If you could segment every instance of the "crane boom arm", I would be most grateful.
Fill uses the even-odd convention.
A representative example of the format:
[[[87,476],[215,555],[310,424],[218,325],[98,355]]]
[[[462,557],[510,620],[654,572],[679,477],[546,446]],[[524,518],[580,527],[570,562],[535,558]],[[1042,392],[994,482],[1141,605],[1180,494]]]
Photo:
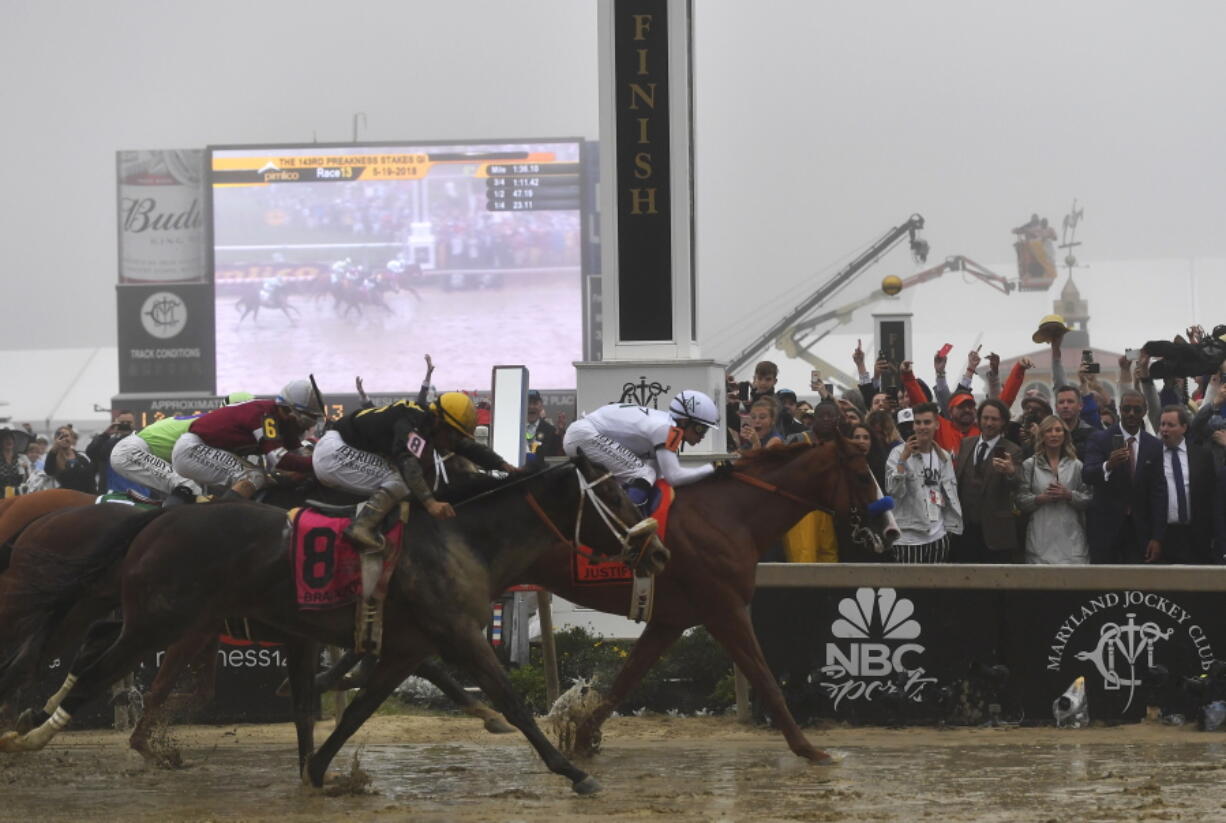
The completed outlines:
[[[914,213],[904,224],[892,228],[883,236],[834,275],[815,292],[728,362],[728,369],[734,373],[745,367],[753,357],[775,341],[781,334],[812,309],[818,306],[860,272],[878,259],[905,236],[909,235],[912,252],[921,260],[926,259],[928,245],[917,236],[924,225],[923,217]]]

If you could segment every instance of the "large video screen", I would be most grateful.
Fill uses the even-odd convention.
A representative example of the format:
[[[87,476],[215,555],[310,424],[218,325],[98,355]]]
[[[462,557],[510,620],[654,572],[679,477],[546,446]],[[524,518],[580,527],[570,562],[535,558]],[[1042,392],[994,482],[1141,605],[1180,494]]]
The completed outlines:
[[[371,394],[417,389],[424,370],[423,354],[430,353],[437,366],[433,381],[440,389],[489,390],[492,365],[526,364],[534,388],[557,389],[574,386],[573,362],[582,358],[583,342],[581,249],[584,193],[579,140],[435,144],[214,147],[210,149],[211,241],[216,307],[216,390],[275,393],[287,380],[313,372],[324,393],[352,391],[357,375]]]

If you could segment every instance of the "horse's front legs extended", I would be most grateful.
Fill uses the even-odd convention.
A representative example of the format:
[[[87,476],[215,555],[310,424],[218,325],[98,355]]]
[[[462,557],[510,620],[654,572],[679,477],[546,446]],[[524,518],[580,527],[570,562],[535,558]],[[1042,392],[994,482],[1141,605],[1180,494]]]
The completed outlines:
[[[815,747],[807,740],[790,712],[777,682],[768,667],[753,630],[747,608],[742,606],[729,611],[713,611],[705,617],[705,625],[712,635],[727,651],[765,703],[776,727],[782,732],[791,750],[796,754],[818,763],[830,763],[833,759],[828,753]]]
[[[470,625],[439,639],[438,646],[445,660],[463,668],[476,679],[480,687],[509,722],[523,733],[550,770],[571,780],[575,793],[586,795],[599,791],[600,785],[595,779],[576,767],[554,747],[537,725],[532,715],[514,691],[509,679],[489,644],[480,626]]]

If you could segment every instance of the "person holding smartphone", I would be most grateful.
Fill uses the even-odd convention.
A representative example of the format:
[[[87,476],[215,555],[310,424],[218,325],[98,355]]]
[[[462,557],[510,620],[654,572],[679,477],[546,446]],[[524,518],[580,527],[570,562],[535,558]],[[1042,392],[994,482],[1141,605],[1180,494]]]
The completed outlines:
[[[889,560],[901,563],[946,563],[949,558],[950,537],[962,533],[962,515],[952,455],[935,441],[940,410],[935,403],[922,403],[912,409],[913,431],[904,442],[893,450],[887,460],[885,493],[894,497],[896,503],[895,514],[901,535],[889,552]]]
[[[96,492],[96,482],[93,465],[85,454],[76,450],[78,436],[69,424],[58,428],[55,433],[52,445],[46,457],[45,472],[57,482],[60,487],[92,494]]]
[[[117,473],[111,465],[111,456],[116,444],[136,431],[135,415],[127,409],[116,412],[112,424],[106,429],[91,440],[85,451],[95,468],[97,490],[102,493],[111,492],[122,492],[130,489],[148,497],[151,492],[148,488]]]

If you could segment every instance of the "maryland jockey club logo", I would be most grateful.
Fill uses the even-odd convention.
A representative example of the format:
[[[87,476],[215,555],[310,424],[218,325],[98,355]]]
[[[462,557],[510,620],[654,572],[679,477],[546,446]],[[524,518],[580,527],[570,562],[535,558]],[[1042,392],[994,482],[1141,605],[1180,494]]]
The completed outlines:
[[[666,394],[671,390],[671,386],[661,384],[657,381],[647,382],[646,376],[641,376],[639,384],[628,382],[623,385],[622,392],[619,402],[658,409],[658,400],[660,396]]]
[[[145,331],[155,338],[164,339],[172,338],[182,331],[187,322],[187,308],[183,300],[171,292],[161,291],[149,296],[143,303],[140,310],[140,318]]]
[[[1061,674],[1061,680],[1075,674],[1086,674],[1092,684],[1096,676],[1103,692],[1126,694],[1122,710],[1127,711],[1132,705],[1147,669],[1160,662],[1173,660],[1176,653],[1172,646],[1187,643],[1202,671],[1207,671],[1214,660],[1214,653],[1204,629],[1186,609],[1170,599],[1155,593],[1129,590],[1121,592],[1107,592],[1086,601],[1068,615],[1057,629],[1049,646],[1047,670]],[[1069,656],[1084,666],[1076,666],[1068,660]]]
[[[1170,627],[1164,631],[1152,621],[1139,625],[1135,623],[1136,613],[1128,612],[1126,625],[1109,622],[1102,625],[1098,642],[1094,649],[1076,653],[1076,660],[1092,662],[1103,679],[1104,688],[1109,691],[1118,691],[1127,686],[1129,696],[1123,710],[1130,708],[1137,686],[1142,684],[1138,664],[1144,654],[1146,668],[1154,666],[1154,644],[1160,640],[1169,640],[1175,629]]]
[[[915,606],[910,599],[898,596],[894,588],[877,589],[865,587],[857,590],[854,596],[843,598],[838,605],[839,617],[832,623],[831,632],[835,640],[827,643],[821,686],[831,698],[836,711],[844,700],[873,700],[874,696],[902,691],[909,700],[920,703],[925,686],[936,682],[936,678],[926,677],[924,667],[916,665],[916,658],[925,652],[925,646],[917,642],[922,632],[920,623],[914,618]]]

